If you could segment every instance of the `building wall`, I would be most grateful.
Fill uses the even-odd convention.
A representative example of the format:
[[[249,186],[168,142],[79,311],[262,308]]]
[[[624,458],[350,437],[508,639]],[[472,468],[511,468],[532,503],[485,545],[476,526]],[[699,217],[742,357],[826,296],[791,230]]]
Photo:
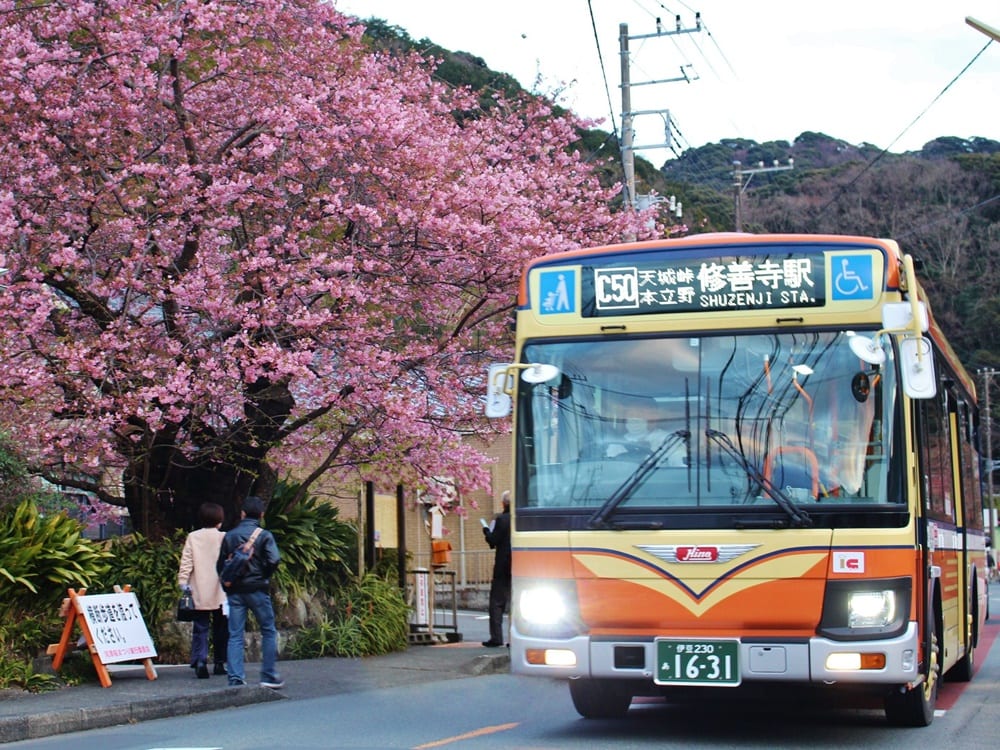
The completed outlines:
[[[451,559],[442,569],[454,571],[458,586],[487,585],[492,574],[493,554],[485,541],[481,528],[480,519],[490,522],[501,509],[500,496],[505,489],[512,489],[511,443],[509,434],[503,434],[487,442],[476,438],[469,439],[490,458],[491,488],[489,492],[480,490],[466,493],[459,487],[459,498],[466,515],[455,512],[441,516],[441,538],[449,542],[452,548]],[[404,526],[409,568],[425,568],[431,565],[431,533],[434,525],[429,506],[419,504],[415,489],[404,486]],[[378,487],[375,496],[375,528],[377,549],[395,549],[398,545],[398,531],[396,515],[396,496],[394,487]],[[313,494],[334,504],[339,508],[341,520],[360,520],[364,513],[364,486],[350,487],[332,487],[319,484]]]

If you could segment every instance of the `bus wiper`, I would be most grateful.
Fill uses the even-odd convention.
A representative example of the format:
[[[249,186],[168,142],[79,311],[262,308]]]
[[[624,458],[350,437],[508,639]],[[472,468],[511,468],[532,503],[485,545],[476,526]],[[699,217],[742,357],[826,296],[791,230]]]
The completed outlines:
[[[737,462],[747,475],[764,488],[774,501],[786,514],[794,527],[802,528],[812,526],[812,521],[809,515],[803,510],[797,507],[793,501],[755,466],[748,461],[742,452],[735,447],[729,437],[725,433],[712,429],[707,429],[705,434],[708,439],[717,443],[727,455]]]
[[[597,528],[606,526],[608,518],[614,511],[645,479],[652,470],[656,467],[660,460],[682,441],[688,441],[691,433],[687,430],[678,430],[668,435],[666,439],[643,460],[633,472],[608,498],[587,522],[588,528]]]

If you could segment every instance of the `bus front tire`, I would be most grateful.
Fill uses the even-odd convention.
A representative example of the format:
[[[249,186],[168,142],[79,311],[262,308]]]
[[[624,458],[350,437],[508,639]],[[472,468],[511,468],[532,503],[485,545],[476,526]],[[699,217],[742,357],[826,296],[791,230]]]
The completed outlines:
[[[609,719],[622,718],[627,714],[632,698],[632,692],[625,681],[580,678],[569,681],[570,694],[575,708],[584,719]]]
[[[892,726],[907,727],[926,727],[932,723],[936,707],[939,683],[941,675],[939,656],[939,647],[933,618],[931,618],[930,651],[927,661],[927,671],[922,682],[911,689],[902,689],[891,692],[885,698],[884,709],[887,720]]]

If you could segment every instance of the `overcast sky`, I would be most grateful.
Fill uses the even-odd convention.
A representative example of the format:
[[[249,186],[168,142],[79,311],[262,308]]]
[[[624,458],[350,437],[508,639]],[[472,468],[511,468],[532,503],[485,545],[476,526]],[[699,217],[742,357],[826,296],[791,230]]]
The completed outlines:
[[[474,0],[333,0],[341,11],[364,18],[377,17],[405,30],[415,40],[427,38],[450,50],[474,53],[491,68],[514,75],[527,90],[548,94],[559,91],[558,102],[583,116],[604,119],[604,130],[622,126],[620,24],[628,24],[633,111],[669,109],[676,132],[672,136],[676,152],[733,137],[791,141],[804,131],[821,132],[852,144],[869,143],[896,153],[918,149],[937,136],[984,137],[1000,141],[1000,43],[994,42],[962,73],[990,39],[964,22],[967,15],[1000,29],[1000,1],[964,0],[943,3],[926,0],[844,0],[818,3],[807,0],[694,0],[684,3],[649,0],[503,0],[491,4]],[[664,118],[649,113],[635,118],[636,146],[664,144]],[[694,28],[696,11],[701,13],[701,32],[636,39],[655,32],[657,16],[665,32],[675,30],[677,14],[682,28]],[[665,148],[638,152],[657,166],[675,155]],[[692,81],[636,85],[645,82],[686,76]]]

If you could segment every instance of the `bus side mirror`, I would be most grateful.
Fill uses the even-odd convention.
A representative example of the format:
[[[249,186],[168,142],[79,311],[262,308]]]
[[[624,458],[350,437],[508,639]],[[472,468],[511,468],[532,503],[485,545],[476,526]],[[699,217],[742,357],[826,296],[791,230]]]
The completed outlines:
[[[485,416],[489,418],[502,418],[511,414],[512,406],[511,393],[513,389],[513,377],[509,369],[509,363],[497,363],[489,366],[485,410]]]
[[[904,392],[912,399],[926,399],[933,398],[936,394],[936,380],[934,368],[932,347],[929,339],[921,336],[905,338],[900,341],[900,362]]]
[[[557,366],[543,363],[533,363],[519,364],[500,363],[489,366],[485,415],[489,418],[500,418],[508,416],[512,409],[512,396],[514,388],[514,378],[519,370],[524,382],[531,384],[546,383],[560,376],[561,372]]]

